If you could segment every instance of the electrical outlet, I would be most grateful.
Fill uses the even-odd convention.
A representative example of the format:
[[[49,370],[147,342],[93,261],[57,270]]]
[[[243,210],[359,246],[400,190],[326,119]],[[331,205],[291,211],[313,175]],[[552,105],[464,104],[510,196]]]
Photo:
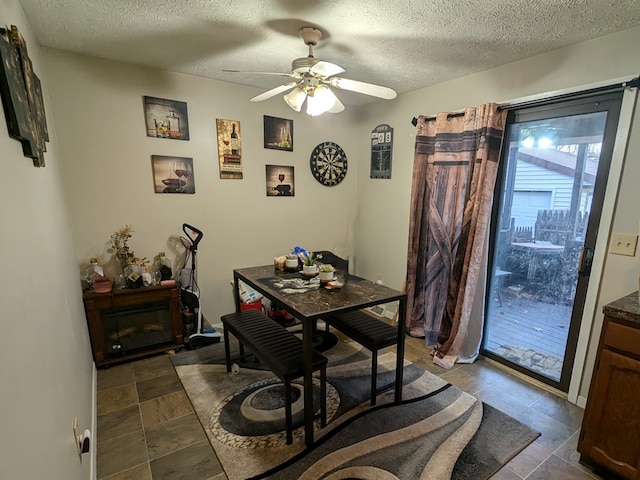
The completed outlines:
[[[77,417],[74,417],[73,424],[72,428],[75,442],[77,449],[78,454],[80,457],[83,453],[87,453],[90,450],[91,434],[90,430],[86,429],[82,434],[79,432],[78,425],[78,421]]]
[[[614,254],[630,256],[635,256],[636,249],[638,238],[638,236],[634,234],[613,234],[611,240],[610,248],[609,249],[609,253]]]

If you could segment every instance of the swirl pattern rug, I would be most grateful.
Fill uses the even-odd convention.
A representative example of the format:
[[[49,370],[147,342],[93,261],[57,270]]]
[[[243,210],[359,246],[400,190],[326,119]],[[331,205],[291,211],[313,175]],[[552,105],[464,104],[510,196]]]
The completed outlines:
[[[329,359],[327,370],[327,426],[323,429],[316,423],[316,444],[310,449],[305,448],[303,434],[302,385],[293,382],[292,408],[294,424],[294,441],[290,446],[285,443],[283,384],[257,361],[249,360],[239,364],[239,373],[227,373],[224,361],[224,344],[218,344],[193,351],[186,351],[171,357],[178,375],[186,391],[229,480],[273,478],[278,479],[377,479],[482,480],[488,478],[536,438],[539,433],[413,364],[405,361],[403,403],[394,405],[392,391],[379,395],[376,407],[369,406],[370,371],[371,363],[370,353],[351,341],[341,341],[324,353]],[[394,379],[395,353],[382,351],[379,355],[379,384],[387,384]],[[319,409],[319,382],[316,378],[314,404]]]

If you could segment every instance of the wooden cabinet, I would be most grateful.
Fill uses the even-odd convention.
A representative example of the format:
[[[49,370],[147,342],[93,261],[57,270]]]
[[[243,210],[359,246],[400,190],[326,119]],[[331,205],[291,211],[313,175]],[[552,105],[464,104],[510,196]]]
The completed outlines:
[[[154,286],[137,289],[114,290],[106,294],[97,294],[87,290],[83,296],[94,360],[97,366],[101,366],[128,361],[144,356],[182,347],[183,343],[182,324],[180,313],[178,291],[176,286]]]
[[[607,476],[614,474],[623,479],[640,479],[640,308],[638,302],[638,293],[635,292],[604,307],[604,322],[599,344],[578,446],[578,450],[581,454],[581,461]]]

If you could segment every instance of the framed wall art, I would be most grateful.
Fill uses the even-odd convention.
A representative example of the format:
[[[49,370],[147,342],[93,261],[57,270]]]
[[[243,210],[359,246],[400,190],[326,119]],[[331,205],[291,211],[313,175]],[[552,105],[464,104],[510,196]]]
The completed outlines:
[[[186,157],[178,157],[158,155],[152,155],[152,165],[155,193],[170,193],[195,194],[195,186],[193,164],[193,159]]]
[[[288,151],[293,151],[293,120],[268,116],[264,115],[264,148]]]
[[[173,139],[180,140],[189,140],[189,130],[187,108],[186,102],[178,101],[147,96],[143,96],[147,136],[152,137]]]
[[[242,145],[240,127],[240,122],[235,120],[216,119],[219,166],[221,179],[243,179],[242,154]]]
[[[295,196],[294,166],[266,165],[266,196]]]
[[[21,142],[23,150],[23,154],[33,160],[34,166],[41,167],[45,166],[44,155],[46,144],[49,140],[40,81],[34,72],[31,60],[29,59],[26,44],[17,27],[12,25],[10,29],[0,28],[0,90],[9,136]]]
[[[391,174],[393,139],[393,128],[385,124],[380,124],[371,133],[371,163],[370,178],[391,179]]]

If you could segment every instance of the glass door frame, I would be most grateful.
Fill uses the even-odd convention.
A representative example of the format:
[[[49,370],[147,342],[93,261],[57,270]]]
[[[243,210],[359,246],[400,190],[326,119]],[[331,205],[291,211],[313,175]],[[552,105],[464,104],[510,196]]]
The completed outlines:
[[[598,232],[617,132],[623,97],[622,90],[588,95],[571,99],[550,99],[546,102],[542,101],[535,105],[510,109],[506,119],[505,135],[494,193],[494,206],[498,206],[502,200],[509,165],[510,149],[509,135],[511,126],[518,123],[604,111],[608,112],[606,121],[589,219],[586,232],[573,307],[560,380],[556,381],[508,360],[485,349],[488,328],[485,324],[480,351],[482,355],[564,392],[568,392],[571,380],[586,297],[590,270]],[[500,234],[499,230],[501,213],[499,208],[492,208],[488,258],[489,272],[493,271],[496,237]],[[492,293],[490,286],[491,276],[488,272],[485,293],[485,322]]]

